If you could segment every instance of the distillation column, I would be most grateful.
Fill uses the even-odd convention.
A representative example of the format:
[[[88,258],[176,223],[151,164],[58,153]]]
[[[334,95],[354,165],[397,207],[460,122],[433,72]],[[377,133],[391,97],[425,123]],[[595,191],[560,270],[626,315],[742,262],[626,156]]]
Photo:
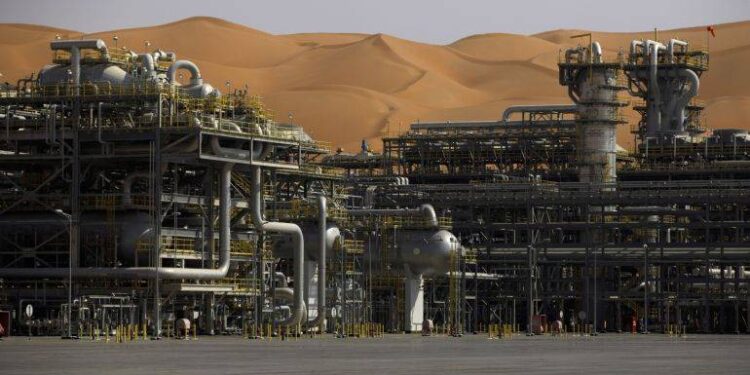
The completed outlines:
[[[565,54],[565,60],[559,64],[560,70],[560,84],[568,87],[569,96],[578,106],[578,114],[576,123],[578,143],[577,148],[579,166],[579,182],[597,183],[616,183],[616,131],[617,125],[625,122],[620,114],[620,108],[628,103],[618,99],[618,92],[626,88],[618,83],[621,72],[620,63],[604,63],[602,56],[602,49],[597,41],[586,47],[579,47],[567,50]]]

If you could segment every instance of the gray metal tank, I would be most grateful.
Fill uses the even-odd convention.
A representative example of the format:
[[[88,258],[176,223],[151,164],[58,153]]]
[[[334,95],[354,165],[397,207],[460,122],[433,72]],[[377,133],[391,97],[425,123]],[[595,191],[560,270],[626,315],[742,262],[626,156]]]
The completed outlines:
[[[413,274],[432,275],[443,274],[449,271],[451,254],[456,252],[461,248],[458,240],[451,232],[444,230],[433,231],[425,230],[418,231],[402,231],[397,235],[396,242],[396,262],[405,265]]]
[[[93,65],[81,65],[81,83],[90,82],[109,82],[113,85],[120,85],[130,83],[133,79],[127,72],[118,66],[113,64],[97,64]],[[39,83],[42,85],[50,85],[68,82],[71,78],[67,71],[72,68],[68,65],[55,65],[46,65],[39,73]]]

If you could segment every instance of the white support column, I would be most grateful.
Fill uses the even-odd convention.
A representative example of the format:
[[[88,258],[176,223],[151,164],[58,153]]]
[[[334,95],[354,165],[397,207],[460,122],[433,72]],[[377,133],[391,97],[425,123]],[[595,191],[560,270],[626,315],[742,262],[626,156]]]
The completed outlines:
[[[318,280],[318,263],[314,261],[305,261],[305,275],[311,275],[305,279],[305,289],[307,316],[308,321],[316,318],[318,314],[318,294],[317,290]]]
[[[422,274],[412,274],[407,271],[406,273],[405,288],[405,332],[420,332],[422,328],[422,324],[424,319],[424,283]]]

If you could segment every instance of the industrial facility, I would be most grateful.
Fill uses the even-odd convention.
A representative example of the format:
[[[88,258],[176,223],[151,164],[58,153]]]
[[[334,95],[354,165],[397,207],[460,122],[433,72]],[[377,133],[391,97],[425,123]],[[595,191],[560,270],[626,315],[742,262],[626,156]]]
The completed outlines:
[[[513,106],[491,121],[414,123],[406,133],[382,139],[382,154],[371,151],[364,142],[360,153],[334,152],[330,144],[311,138],[300,125],[275,122],[258,97],[228,82],[219,89],[204,81],[198,65],[161,50],[141,53],[108,47],[101,39],[51,41],[52,64],[0,92],[0,307],[0,324],[11,334],[67,337],[237,335],[253,338],[332,334],[341,337],[407,332],[428,334],[585,332],[750,333],[750,224],[750,132],[732,129],[704,130],[699,100],[700,76],[708,70],[708,53],[680,40],[637,40],[616,56],[605,55],[598,41],[560,52],[559,83],[567,88],[572,103]],[[636,148],[630,152],[616,145],[616,130],[630,124],[622,110],[631,106],[642,118],[631,128]]]

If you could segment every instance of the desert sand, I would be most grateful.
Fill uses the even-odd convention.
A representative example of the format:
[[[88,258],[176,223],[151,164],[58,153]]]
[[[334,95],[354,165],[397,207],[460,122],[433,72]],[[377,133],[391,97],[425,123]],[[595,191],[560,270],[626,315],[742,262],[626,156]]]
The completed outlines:
[[[146,39],[152,44],[147,50],[159,48],[176,52],[178,58],[196,61],[207,80],[219,88],[248,86],[251,92],[261,95],[279,122],[299,123],[317,139],[328,141],[349,151],[356,151],[362,139],[367,139],[376,150],[381,147],[380,137],[406,131],[411,122],[422,121],[490,120],[499,118],[504,108],[515,104],[570,103],[565,91],[557,82],[557,62],[560,51],[586,41],[569,39],[572,35],[589,32],[585,30],[556,30],[533,35],[493,34],[473,35],[446,45],[425,44],[383,34],[317,33],[274,35],[215,18],[197,17],[157,26],[83,34],[79,32],[34,25],[0,24],[0,70],[3,80],[12,83],[50,62],[49,42],[59,35],[65,38],[102,38],[112,47],[114,34],[119,37],[118,46],[144,52]],[[710,70],[703,75],[699,97],[706,102],[705,121],[708,128],[750,127],[750,21],[715,25],[716,37],[708,40],[704,26],[658,32],[659,40],[677,36],[702,49],[710,42]],[[654,31],[638,33],[610,33],[593,31],[594,40],[601,42],[607,54],[614,55],[634,38],[654,38]],[[633,143],[629,125],[623,125],[618,131],[618,144],[628,147]]]

